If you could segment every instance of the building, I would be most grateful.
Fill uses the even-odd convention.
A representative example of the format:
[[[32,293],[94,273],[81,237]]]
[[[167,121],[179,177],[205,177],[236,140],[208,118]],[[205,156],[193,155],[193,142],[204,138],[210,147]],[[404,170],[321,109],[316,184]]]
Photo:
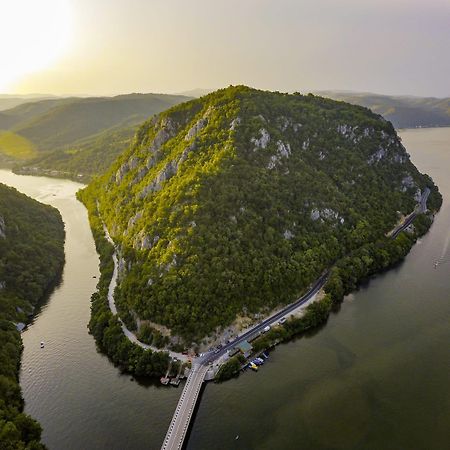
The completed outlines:
[[[253,348],[251,344],[246,340],[245,340],[241,342],[235,347],[244,355],[244,357],[248,358],[249,357],[251,353]]]

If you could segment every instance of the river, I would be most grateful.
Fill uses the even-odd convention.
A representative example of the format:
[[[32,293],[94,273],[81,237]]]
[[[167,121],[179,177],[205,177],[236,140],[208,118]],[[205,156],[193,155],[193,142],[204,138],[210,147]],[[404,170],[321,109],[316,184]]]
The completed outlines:
[[[439,186],[444,197],[444,204],[429,233],[417,243],[401,266],[372,280],[360,290],[346,298],[339,312],[331,316],[326,326],[310,336],[279,346],[258,373],[249,372],[221,385],[210,384],[204,389],[187,446],[187,450],[232,449],[296,449],[439,450],[448,448],[450,423],[450,355],[449,351],[450,333],[450,128],[401,131],[403,141],[419,170],[430,174]],[[98,277],[98,261],[84,208],[73,196],[82,185],[69,181],[16,175],[0,170],[0,181],[60,210],[66,225],[66,262],[62,282],[43,305],[33,322],[23,334],[24,347],[21,381],[27,412],[40,421],[44,429],[43,439],[50,449],[159,449],[181,391],[152,384],[141,384],[120,373],[105,357],[98,353],[86,327],[89,317],[89,301]],[[439,258],[442,262],[436,269],[433,264]],[[40,349],[39,342],[46,341],[45,349]]]

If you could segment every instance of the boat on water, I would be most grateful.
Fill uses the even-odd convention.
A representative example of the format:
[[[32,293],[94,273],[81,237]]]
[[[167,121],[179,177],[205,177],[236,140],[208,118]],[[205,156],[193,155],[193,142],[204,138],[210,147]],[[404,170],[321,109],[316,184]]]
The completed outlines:
[[[43,348],[45,347],[43,346],[45,346],[43,341],[40,342],[40,347]]]
[[[250,361],[249,366],[252,370],[256,371],[258,370],[258,366],[253,362],[251,362]]]

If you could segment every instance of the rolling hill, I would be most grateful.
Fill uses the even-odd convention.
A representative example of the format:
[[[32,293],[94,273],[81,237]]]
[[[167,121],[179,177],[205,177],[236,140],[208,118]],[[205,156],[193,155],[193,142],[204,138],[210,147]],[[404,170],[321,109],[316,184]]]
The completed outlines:
[[[44,100],[20,105],[9,110],[0,112],[0,130],[7,131],[27,140],[37,153],[32,156],[29,164],[22,164],[24,170],[41,172],[47,170],[60,170],[61,159],[65,161],[64,170],[73,165],[79,170],[74,170],[71,175],[79,174],[81,166],[85,170],[84,174],[90,175],[96,172],[89,166],[96,166],[92,157],[97,150],[100,154],[95,157],[107,167],[117,156],[117,152],[111,151],[112,147],[120,147],[119,152],[127,146],[135,127],[151,116],[189,98],[183,96],[156,94],[131,94],[112,97],[72,98]],[[3,152],[3,161],[18,162],[13,156],[15,148],[10,148],[8,153]],[[124,148],[121,145],[124,139],[117,141],[117,133],[128,138]],[[80,164],[72,162],[72,158],[76,159]],[[67,173],[62,175],[71,176]]]
[[[53,98],[56,97],[52,95],[38,94],[19,95],[11,94],[0,94],[0,111],[10,109],[25,103],[33,102],[45,99]]]

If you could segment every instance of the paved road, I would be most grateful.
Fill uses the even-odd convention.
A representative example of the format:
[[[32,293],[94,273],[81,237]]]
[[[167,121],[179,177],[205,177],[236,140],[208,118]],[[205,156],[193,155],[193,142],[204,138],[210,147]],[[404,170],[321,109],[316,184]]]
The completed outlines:
[[[182,393],[164,441],[161,450],[181,450],[198,397],[203,382],[210,365],[221,357],[230,349],[234,347],[240,342],[261,331],[267,326],[278,322],[280,319],[308,301],[322,288],[326,281],[329,273],[325,271],[306,294],[290,305],[266,319],[251,329],[247,331],[225,346],[217,353],[211,352],[201,357],[195,359]]]
[[[262,331],[266,326],[270,326],[276,323],[283,317],[290,313],[311,299],[324,285],[328,278],[329,271],[325,271],[319,278],[310,289],[307,293],[291,304],[261,322],[249,330],[245,332],[216,352],[209,352],[203,356],[195,359],[191,372],[185,385],[167,433],[161,450],[181,450],[198,397],[204,379],[210,365],[221,358],[226,352],[251,336]],[[430,190],[426,188],[414,212],[406,219],[404,223],[397,228],[391,236],[393,239],[402,231],[409,226],[419,213],[425,212],[427,208],[426,205]]]
[[[424,191],[422,195],[421,199],[414,212],[411,213],[401,225],[400,224],[391,235],[391,238],[394,239],[398,236],[399,233],[403,231],[414,221],[418,214],[426,212],[427,208],[427,201],[431,190],[427,187]]]
[[[115,303],[114,292],[117,285],[118,275],[118,266],[119,264],[117,250],[116,246],[107,229],[105,223],[103,225],[105,236],[109,243],[113,245],[115,250],[113,255],[114,269],[108,290],[108,299],[109,307],[113,315],[117,315],[117,309]],[[162,350],[150,345],[141,342],[133,332],[128,329],[120,317],[119,319],[123,333],[130,341],[144,349],[156,352],[166,351],[172,359],[177,359],[184,362],[188,361],[188,356],[181,353],[168,350]]]
[[[181,450],[190,422],[200,391],[203,382],[209,366],[207,366],[194,363],[183,390],[162,446],[160,450]]]
[[[281,318],[290,313],[311,299],[323,286],[326,283],[329,271],[325,271],[319,278],[310,289],[307,293],[286,307],[266,319],[236,338],[234,340],[223,347],[216,353],[210,352],[203,356],[196,359],[197,363],[204,365],[212,364],[215,361],[219,359],[229,350],[233,348],[241,342],[247,339],[251,336],[262,331],[266,326],[270,326],[278,322]]]

